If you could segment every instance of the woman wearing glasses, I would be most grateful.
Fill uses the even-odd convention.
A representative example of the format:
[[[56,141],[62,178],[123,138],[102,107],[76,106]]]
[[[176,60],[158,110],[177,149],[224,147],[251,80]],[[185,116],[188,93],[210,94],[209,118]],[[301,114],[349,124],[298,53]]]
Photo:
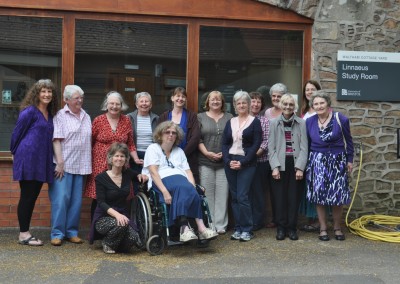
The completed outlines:
[[[201,199],[196,190],[195,185],[195,181],[186,158],[184,151],[178,146],[182,141],[184,134],[181,128],[172,121],[165,121],[157,126],[154,133],[153,138],[156,143],[151,144],[147,149],[144,160],[144,167],[142,173],[149,176],[149,186],[159,193],[160,201],[170,205],[168,214],[169,218],[169,226],[176,224],[180,226],[180,241],[185,242],[199,239],[201,240],[217,238],[217,233],[205,227],[202,217],[201,203]],[[188,222],[188,218],[195,219],[198,229],[199,235],[197,236],[191,228]]]

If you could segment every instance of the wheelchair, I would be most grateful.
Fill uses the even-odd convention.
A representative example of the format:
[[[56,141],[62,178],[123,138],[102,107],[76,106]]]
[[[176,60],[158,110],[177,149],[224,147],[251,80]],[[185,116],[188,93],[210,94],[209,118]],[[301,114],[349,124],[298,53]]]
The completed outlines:
[[[159,255],[163,253],[164,249],[168,246],[183,244],[183,243],[179,241],[179,232],[177,238],[170,231],[178,228],[168,227],[169,220],[168,215],[167,204],[159,202],[159,193],[151,188],[147,190],[147,184],[144,185],[139,187],[138,191],[132,202],[130,216],[134,221],[135,219],[138,229],[138,233],[141,240],[147,251],[152,255]],[[196,189],[201,198],[201,206],[203,214],[203,220],[205,225],[210,229],[215,230],[212,220],[208,205],[204,187],[196,184]],[[210,240],[197,240],[197,247],[207,247]]]

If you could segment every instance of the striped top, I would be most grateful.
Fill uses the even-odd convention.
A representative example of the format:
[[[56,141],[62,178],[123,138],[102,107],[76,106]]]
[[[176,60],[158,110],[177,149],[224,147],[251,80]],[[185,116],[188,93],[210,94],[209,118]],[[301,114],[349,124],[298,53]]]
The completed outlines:
[[[286,156],[291,156],[293,155],[292,140],[292,125],[293,121],[287,121],[289,122],[283,121],[284,127],[285,138],[286,144]]]
[[[136,135],[137,143],[136,145],[137,151],[145,152],[148,146],[153,143],[152,138],[152,130],[150,116],[142,116],[138,115],[137,118],[137,128]]]

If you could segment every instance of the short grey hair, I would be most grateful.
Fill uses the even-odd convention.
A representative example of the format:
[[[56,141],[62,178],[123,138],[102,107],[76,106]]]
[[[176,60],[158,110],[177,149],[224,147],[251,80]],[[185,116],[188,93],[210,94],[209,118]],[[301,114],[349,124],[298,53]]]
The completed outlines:
[[[121,94],[115,91],[110,91],[106,96],[104,101],[103,102],[101,106],[101,110],[103,111],[107,111],[108,99],[110,97],[115,97],[119,99],[121,104],[121,109],[122,111],[126,111],[129,107],[125,102]]]
[[[245,91],[240,90],[235,93],[233,97],[233,103],[235,111],[237,114],[236,109],[236,102],[240,100],[245,100],[247,102],[248,106],[248,110],[250,113],[251,102],[251,98],[247,92]]]
[[[142,97],[147,97],[150,101],[151,102],[152,100],[151,95],[147,92],[140,92],[136,94],[135,97],[135,102],[136,102]]]
[[[73,94],[78,93],[83,98],[84,92],[79,86],[75,85],[66,85],[64,89],[63,96],[64,100],[68,100],[72,98]]]
[[[289,100],[293,100],[295,105],[294,113],[295,112],[297,112],[298,108],[298,103],[296,99],[291,95],[293,94],[286,93],[288,94],[284,94],[281,98],[279,104],[279,108],[282,109],[283,109],[283,103]]]
[[[325,100],[327,102],[327,106],[330,107],[331,107],[331,99],[330,95],[329,95],[323,90],[320,90],[316,91],[312,94],[309,103],[309,105],[312,109],[314,99],[317,98],[321,98]]]
[[[287,86],[282,83],[277,83],[275,84],[270,88],[269,93],[271,97],[274,92],[282,93],[281,94],[283,95],[287,93]]]

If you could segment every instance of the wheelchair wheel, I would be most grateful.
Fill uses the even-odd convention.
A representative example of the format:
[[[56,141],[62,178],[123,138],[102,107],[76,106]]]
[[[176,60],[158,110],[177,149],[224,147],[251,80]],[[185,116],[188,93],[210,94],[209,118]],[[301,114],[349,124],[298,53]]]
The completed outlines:
[[[165,248],[165,244],[164,240],[161,236],[157,235],[152,235],[148,240],[146,244],[146,248],[149,253],[154,256],[162,254]]]
[[[152,219],[151,208],[147,197],[143,192],[139,192],[133,202],[131,210],[131,217],[135,220],[138,227],[138,232],[143,244],[146,244],[147,241],[152,235],[153,224]]]

